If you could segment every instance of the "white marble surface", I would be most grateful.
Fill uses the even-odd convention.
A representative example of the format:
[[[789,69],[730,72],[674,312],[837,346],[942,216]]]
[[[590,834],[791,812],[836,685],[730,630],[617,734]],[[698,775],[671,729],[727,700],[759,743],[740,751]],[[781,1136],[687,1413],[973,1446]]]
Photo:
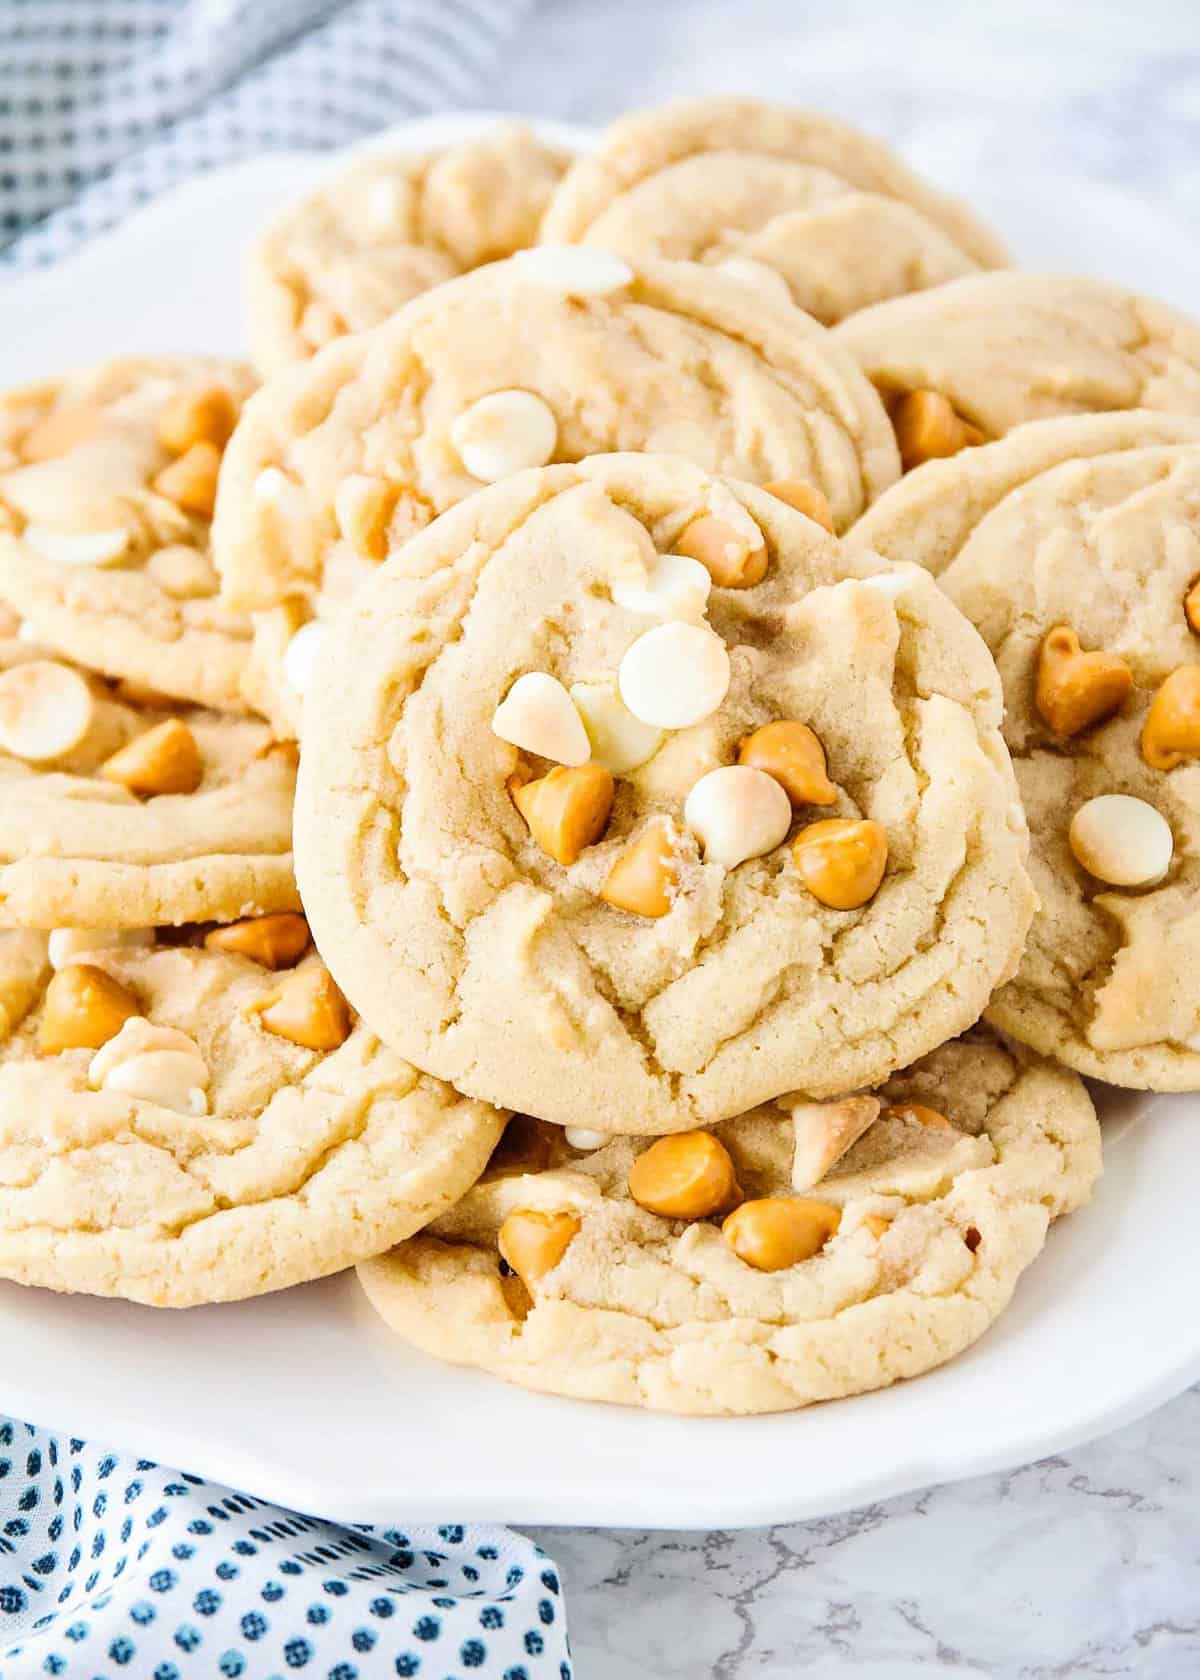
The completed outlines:
[[[579,1680],[773,1680],[796,1675],[898,1677],[928,1673],[1024,1677],[1137,1675],[1140,1680],[1190,1680],[1200,1672],[1200,1391],[1192,1391],[1137,1425],[1062,1458],[812,1523],[736,1533],[550,1530],[538,1536],[564,1567]],[[951,184],[982,170],[1089,174],[1157,200],[1200,227],[1200,11],[1195,0],[1110,0],[1052,6],[1045,0],[925,0],[920,6],[869,0],[553,0],[518,38],[487,93],[491,103],[574,120],[601,121],[623,107],[687,91],[752,91],[828,108],[898,143],[911,160]],[[646,1516],[654,1516],[653,1464],[646,1464]]]

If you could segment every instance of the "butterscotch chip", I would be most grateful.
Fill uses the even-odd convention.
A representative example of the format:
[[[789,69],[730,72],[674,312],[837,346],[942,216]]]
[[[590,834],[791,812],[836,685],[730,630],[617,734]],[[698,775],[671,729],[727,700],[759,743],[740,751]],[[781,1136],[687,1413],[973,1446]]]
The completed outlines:
[[[768,482],[764,487],[771,494],[782,500],[832,533],[835,529],[828,499],[819,488],[804,481],[779,479]]]
[[[954,1130],[952,1123],[939,1111],[923,1104],[910,1102],[901,1104],[892,1104],[885,1111],[885,1117],[923,1126],[937,1130]]]
[[[1200,755],[1200,666],[1180,666],[1165,679],[1154,695],[1142,730],[1140,746],[1143,759],[1154,769],[1168,771]]]
[[[579,1217],[567,1212],[552,1213],[535,1210],[517,1210],[508,1216],[498,1232],[497,1243],[501,1257],[531,1290],[559,1263],[580,1228]]]
[[[893,1221],[888,1217],[877,1214],[867,1214],[862,1221],[865,1226],[877,1240],[881,1239],[891,1227]]]
[[[887,863],[888,849],[886,832],[878,822],[829,819],[803,828],[793,843],[793,854],[805,885],[820,902],[834,909],[847,910],[860,908],[872,898],[880,885]]]
[[[717,587],[739,589],[752,587],[762,582],[767,572],[768,553],[760,534],[757,538],[717,517],[703,515],[690,523],[675,541],[678,553],[695,559],[705,566]]]
[[[761,1271],[772,1272],[787,1269],[813,1257],[837,1231],[841,1216],[840,1209],[828,1203],[800,1197],[784,1198],[771,1197],[744,1202],[721,1225],[726,1242],[739,1259]]]
[[[759,727],[739,742],[738,763],[761,769],[778,781],[794,806],[809,804],[824,806],[836,802],[838,790],[827,774],[825,752],[817,736],[808,725],[794,720],[779,720]]]
[[[181,456],[162,470],[153,481],[154,489],[176,503],[187,512],[210,519],[215,505],[218,476],[221,460],[220,450],[212,442],[201,441],[194,444]]]
[[[686,1132],[657,1140],[638,1156],[629,1173],[629,1195],[643,1208],[667,1218],[692,1220],[706,1218],[730,1206],[741,1197],[732,1160],[724,1144],[710,1132]]]
[[[272,997],[254,1006],[254,1010],[266,1030],[309,1050],[328,1051],[337,1049],[349,1036],[351,1029],[349,1006],[326,968],[313,964],[294,973]]]
[[[43,420],[32,427],[21,440],[19,450],[22,460],[32,463],[58,458],[80,445],[91,441],[101,429],[102,420],[99,410],[88,404],[81,403],[56,408]]]
[[[1184,605],[1185,615],[1190,628],[1200,635],[1200,579],[1197,579],[1190,587],[1184,599]]]
[[[557,766],[544,777],[526,783],[512,782],[510,789],[514,801],[529,827],[531,835],[544,852],[566,868],[575,863],[583,851],[600,839],[608,822],[614,798],[614,782],[611,772],[598,765],[588,764],[570,768]]]
[[[221,451],[232,433],[237,419],[237,404],[228,388],[220,384],[177,392],[163,407],[158,417],[157,430],[161,442],[176,455],[184,455],[198,443],[206,443]]]
[[[293,966],[304,953],[310,942],[308,925],[302,914],[281,912],[265,916],[251,918],[212,929],[205,937],[205,947],[209,949],[243,956],[272,970]]]
[[[668,914],[678,890],[680,865],[676,838],[665,823],[658,821],[651,823],[621,851],[600,888],[600,896],[613,907],[630,913],[657,919]]]
[[[1054,732],[1070,737],[1116,713],[1133,690],[1133,676],[1125,659],[1099,650],[1082,652],[1077,634],[1067,625],[1058,625],[1048,632],[1043,641],[1038,664],[1036,702],[1039,713]]]
[[[986,442],[984,433],[964,419],[944,396],[934,390],[916,390],[905,394],[895,405],[892,416],[904,471],[908,471],[928,461],[952,456],[966,448]]]
[[[194,793],[203,778],[204,768],[198,744],[192,730],[179,719],[171,717],[137,737],[103,763],[97,772],[107,780],[119,783],[141,796]]]
[[[101,969],[85,963],[73,963],[55,973],[47,988],[38,1031],[37,1049],[43,1054],[52,1055],[68,1049],[97,1049],[108,1042],[128,1020],[140,1013],[138,1001],[132,992]]]

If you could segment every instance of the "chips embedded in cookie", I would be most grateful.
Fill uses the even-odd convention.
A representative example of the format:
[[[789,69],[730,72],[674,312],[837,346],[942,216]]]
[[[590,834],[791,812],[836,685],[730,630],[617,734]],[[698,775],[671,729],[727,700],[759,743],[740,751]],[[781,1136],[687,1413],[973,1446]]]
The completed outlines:
[[[278,967],[226,948],[207,948],[199,929],[171,941],[88,942],[72,930],[0,932],[0,1275],[28,1284],[178,1307],[250,1296],[326,1275],[382,1250],[451,1205],[478,1175],[502,1130],[506,1116],[418,1073],[356,1024],[317,956],[279,947],[250,942],[260,956],[275,951]]]
[[[851,540],[913,561],[926,557],[947,593],[977,625],[996,657],[1006,695],[1005,737],[1013,755],[1032,837],[1032,870],[1041,903],[1018,974],[994,999],[988,1015],[1001,1029],[1083,1072],[1124,1085],[1166,1090],[1200,1089],[1200,979],[1194,957],[1200,925],[1200,643],[1187,603],[1200,572],[1200,429],[1197,422],[1165,415],[1131,414],[1035,424],[966,457],[924,468],[886,497]]]
[[[716,1121],[791,1088],[833,1094],[879,1079],[975,1020],[995,984],[1013,972],[1032,913],[1024,826],[1001,737],[999,684],[981,641],[924,572],[845,552],[827,532],[773,495],[711,476],[677,457],[615,456],[523,474],[453,509],[374,574],[335,626],[310,694],[297,800],[297,865],[308,914],[340,984],[386,1042],[468,1092],[560,1123],[650,1134]]]
[[[503,258],[534,242],[543,210],[568,161],[566,154],[541,140],[521,123],[495,124],[479,136],[429,154],[378,152],[342,169],[318,189],[279,213],[254,245],[248,272],[247,321],[256,364],[266,373],[308,357],[334,338],[376,326],[417,294],[468,269]]]
[[[575,161],[551,199],[541,234],[546,241],[598,244],[635,260],[651,257],[693,260],[734,272],[794,302],[828,325],[863,307],[1008,261],[1001,243],[960,203],[926,185],[880,143],[832,118],[745,98],[695,98],[624,116],[606,130],[595,151]]]
[[[1112,284],[1088,278],[1007,272],[967,277],[926,292],[892,300],[849,318],[834,331],[839,342],[854,354],[891,407],[908,467],[1002,435],[1026,421],[1138,408],[1200,416],[1200,326],[1165,305]],[[917,398],[926,412],[912,411]]]
[[[769,304],[754,288],[693,264],[650,262],[634,267],[597,249],[540,247],[438,287],[369,334],[342,341],[271,381],[248,406],[226,457],[214,530],[216,562],[230,602],[260,612],[250,693],[280,728],[296,729],[315,636],[307,621],[324,619],[385,556],[462,496],[522,468],[618,449],[671,450],[754,481],[801,480],[822,491],[841,530],[900,474],[892,426],[868,380],[817,324],[785,304]]]
[[[541,1391],[680,1412],[735,1414],[784,1410],[888,1385],[939,1365],[976,1340],[1005,1308],[1020,1274],[1041,1251],[1049,1221],[1087,1202],[1101,1167],[1100,1128],[1079,1078],[979,1031],[943,1047],[873,1095],[817,1104],[791,1097],[703,1132],[658,1140],[624,1137],[587,1152],[573,1150],[560,1132],[519,1118],[481,1181],[430,1230],[358,1269],[367,1296],[390,1326],[421,1349]],[[694,1201],[657,1203],[665,1185],[679,1197],[681,1164],[654,1162],[666,1144],[725,1159],[729,1170],[722,1184],[691,1179]],[[814,1172],[813,1139],[831,1143]],[[845,1109],[860,1110],[847,1132]]]
[[[41,643],[84,666],[179,699],[220,709],[245,710],[242,681],[251,642],[250,622],[217,602],[218,579],[210,557],[209,534],[221,456],[253,383],[243,366],[214,357],[121,358],[64,378],[11,391],[0,398],[0,593]]]
[[[275,743],[269,726],[257,719],[173,706],[161,697],[136,696],[16,638],[0,643],[0,926],[141,927],[299,908],[291,859],[291,824],[296,753]]]

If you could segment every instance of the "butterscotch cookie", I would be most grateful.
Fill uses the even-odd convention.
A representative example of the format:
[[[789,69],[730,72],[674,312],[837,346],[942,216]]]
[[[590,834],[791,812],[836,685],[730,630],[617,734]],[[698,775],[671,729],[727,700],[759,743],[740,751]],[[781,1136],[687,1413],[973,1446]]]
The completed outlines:
[[[295,780],[294,751],[277,747],[268,726],[259,720],[122,697],[121,690],[17,638],[0,642],[0,925],[134,927],[207,919],[228,920],[248,913],[298,908],[291,858],[291,811]]]
[[[25,1283],[178,1307],[255,1295],[334,1272],[387,1247],[447,1208],[479,1175],[506,1117],[414,1071],[355,1022],[309,943],[302,916],[272,916],[165,945],[152,934],[50,934],[0,932],[0,1275]]]
[[[340,170],[303,199],[279,213],[252,249],[247,278],[248,329],[255,362],[266,373],[309,356],[332,339],[377,325],[413,297],[444,280],[533,244],[548,199],[568,162],[567,153],[542,141],[523,124],[503,123],[470,140],[426,154],[382,151]]]
[[[218,578],[210,559],[209,532],[221,454],[252,384],[244,367],[206,357],[121,358],[70,377],[12,391],[0,398],[0,594],[44,645],[91,669],[209,707],[244,710],[241,685],[252,636],[249,620],[217,603]]]
[[[1013,756],[1032,835],[1032,869],[1041,905],[1018,974],[994,999],[988,1016],[1005,1031],[1089,1074],[1121,1084],[1167,1090],[1200,1088],[1200,976],[1194,958],[1200,931],[1200,590],[1200,433],[1197,422],[1155,415],[1125,415],[1024,426],[1004,441],[925,468],[905,481],[852,539],[905,559],[926,559],[949,595],[976,624],[996,657],[1006,697],[1005,735]]]
[[[999,683],[982,643],[925,572],[846,552],[817,524],[774,495],[712,476],[676,457],[616,456],[522,474],[453,509],[374,574],[333,629],[310,693],[297,799],[297,865],[309,918],[339,982],[385,1042],[469,1093],[567,1125],[583,1113],[600,1130],[657,1133],[715,1121],[791,1088],[831,1095],[881,1078],[974,1021],[996,983],[1014,971],[1032,910],[1024,824],[1000,733]]]
[[[699,261],[760,279],[829,325],[863,307],[1008,261],[1002,244],[964,204],[928,187],[878,141],[828,117],[744,98],[695,98],[624,116],[606,131],[595,151],[576,160],[553,195],[543,227],[544,240],[601,245],[634,260],[657,257]]]
[[[414,301],[374,332],[341,341],[268,383],[249,404],[227,453],[214,528],[215,556],[227,599],[238,608],[264,609],[249,692],[279,727],[296,729],[317,635],[307,621],[324,618],[383,558],[445,507],[516,470],[617,449],[669,449],[755,481],[806,480],[821,490],[842,529],[900,474],[891,424],[868,380],[820,327],[786,304],[771,304],[752,287],[696,265],[649,262],[634,269],[606,252],[542,247],[453,281]]]
[[[887,1386],[941,1364],[977,1339],[1006,1307],[1019,1276],[1041,1251],[1049,1221],[1085,1203],[1101,1170],[1100,1126],[1079,1078],[978,1031],[943,1047],[875,1093],[819,1104],[791,1097],[706,1130],[663,1139],[600,1139],[517,1120],[482,1181],[425,1233],[358,1269],[367,1296],[391,1327],[422,1350],[549,1392],[678,1412],[739,1414],[782,1410]]]
[[[843,322],[834,334],[856,357],[892,407],[906,467],[1003,435],[1023,421],[1139,408],[1200,415],[1200,326],[1167,306],[1114,285],[1089,278],[1006,272],[962,278],[930,291],[882,303]]]

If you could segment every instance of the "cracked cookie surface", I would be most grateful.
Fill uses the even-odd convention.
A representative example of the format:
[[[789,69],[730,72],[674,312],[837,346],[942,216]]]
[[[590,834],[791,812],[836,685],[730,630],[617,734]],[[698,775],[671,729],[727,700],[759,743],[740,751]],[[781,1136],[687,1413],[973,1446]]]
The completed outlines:
[[[543,225],[543,240],[597,244],[634,259],[653,257],[762,266],[785,282],[794,303],[829,325],[866,306],[1008,261],[1001,243],[961,204],[925,185],[879,142],[827,117],[742,98],[697,98],[622,117],[606,130],[594,152],[575,161],[554,194]]]
[[[295,782],[294,753],[273,749],[272,731],[262,720],[121,698],[121,690],[15,638],[0,642],[0,925],[127,927],[235,917],[299,906],[292,870],[291,816]],[[110,778],[103,769],[113,756],[171,723],[191,737],[193,791],[152,793]],[[20,727],[22,715],[41,721],[48,709],[51,729],[71,725],[57,740],[38,744],[7,733]],[[51,700],[48,708],[14,680],[31,671]],[[23,756],[16,748],[40,752],[52,745],[64,749],[48,757]]]
[[[849,540],[905,560],[924,561],[983,635],[996,657],[1006,696],[1006,730],[1031,830],[1033,875],[1041,903],[1019,971],[987,1012],[1004,1031],[1086,1073],[1123,1085],[1168,1090],[1200,1088],[1200,981],[1193,956],[1200,929],[1200,771],[1184,718],[1169,719],[1171,768],[1147,760],[1144,741],[1163,731],[1155,696],[1200,689],[1200,643],[1184,602],[1200,570],[1200,440],[1195,422],[1162,415],[1132,414],[1040,423],[1022,428],[1006,440],[921,469],[896,489]],[[1097,659],[1128,673],[1102,712],[1067,735],[1039,701],[1039,675],[1047,636],[1065,626],[1077,638],[1083,664],[1069,653],[1077,672],[1095,677]],[[1137,801],[1132,818],[1151,831],[1134,866],[1159,836],[1167,854],[1164,875],[1155,881],[1156,864],[1121,882],[1107,859],[1091,858],[1100,876],[1086,866],[1071,837],[1073,818],[1089,801],[1111,795]],[[1101,839],[1119,840],[1131,808],[1104,806]]]
[[[14,390],[0,397],[0,597],[16,610],[43,644],[91,669],[202,705],[243,711],[242,679],[251,645],[251,622],[217,602],[218,578],[210,557],[209,534],[219,454],[253,385],[245,368],[211,357],[121,358],[64,378]]]
[[[1161,303],[1100,280],[1011,272],[970,276],[926,292],[892,300],[856,314],[834,329],[839,342],[854,354],[886,400],[914,390],[934,391],[947,399],[963,418],[994,439],[1025,422],[1054,417],[1142,408],[1200,415],[1200,326]]]
[[[45,936],[25,931],[0,933],[0,1274],[24,1283],[177,1307],[254,1295],[328,1274],[384,1249],[448,1207],[477,1177],[502,1130],[505,1116],[415,1071],[357,1023],[331,1052],[306,1048],[265,1029],[256,1011],[286,977],[248,959],[186,944],[88,951],[86,961],[132,992],[139,1009],[169,1045],[189,1039],[194,1049],[164,1052],[199,1064],[208,1087],[184,1110],[180,1093],[155,1088],[155,1100],[138,1089],[165,1064],[143,1054],[137,1076],[97,1081],[93,1049],[39,1050],[50,972]],[[302,977],[320,961],[310,954],[290,973]]]
[[[764,1273],[732,1252],[717,1223],[669,1218],[646,1210],[630,1194],[630,1169],[646,1141],[621,1137],[587,1153],[570,1148],[561,1133],[518,1120],[487,1173],[459,1204],[425,1233],[358,1269],[368,1299],[392,1328],[424,1351],[548,1392],[678,1412],[734,1414],[783,1410],[889,1385],[945,1362],[980,1336],[1006,1307],[1021,1271],[1038,1256],[1050,1221],[1086,1202],[1101,1169],[1101,1131],[1079,1078],[976,1029],[888,1082],[878,1095],[901,1113],[885,1111],[805,1196],[821,1198],[841,1216],[836,1232],[813,1257]],[[753,1198],[793,1195],[798,1118],[785,1099],[719,1126],[743,1195]],[[497,1233],[510,1214],[524,1208],[571,1215],[578,1226],[557,1263],[528,1288],[498,1264]]]
[[[248,329],[256,364],[266,374],[312,354],[334,338],[374,327],[422,291],[477,266],[500,259],[534,242],[544,208],[569,159],[519,123],[499,124],[473,139],[426,154],[379,152],[344,168],[315,191],[277,215],[252,250],[247,280]]]
[[[723,1118],[789,1088],[830,1095],[880,1079],[971,1023],[1018,958],[1034,904],[1024,865],[1028,842],[1001,736],[999,682],[981,641],[922,570],[894,574],[878,556],[854,555],[776,496],[711,476],[677,457],[614,456],[523,474],[454,508],[376,572],[333,628],[310,698],[297,799],[297,864],[308,915],[338,981],[385,1042],[469,1093],[570,1126],[580,1114],[605,1131],[668,1132]],[[684,630],[689,646],[727,649],[728,687],[697,722],[670,725],[616,776],[610,814],[564,866],[542,848],[515,802],[541,766],[493,730],[517,680],[533,677],[569,722],[573,685],[626,684],[629,651]],[[768,833],[734,863],[708,817],[705,862],[686,806],[699,783],[722,788],[746,734],[783,718],[816,732],[832,784],[791,816],[766,772],[739,772],[770,799]],[[712,587],[705,626],[665,626],[639,600],[661,557],[707,509],[765,542],[765,576],[753,587]],[[807,888],[785,839],[821,818],[886,840],[887,874],[860,909],[834,910]],[[666,825],[665,894],[640,914],[616,907],[613,868],[657,824]],[[554,795],[563,778],[532,783]]]
[[[789,305],[765,300],[756,289],[697,265],[648,262],[627,273],[607,254],[573,248],[565,280],[559,254],[545,247],[461,277],[418,299],[373,332],[332,344],[310,361],[276,376],[248,405],[225,458],[214,530],[215,557],[227,599],[238,608],[258,609],[257,653],[249,692],[279,727],[298,728],[300,705],[288,652],[311,618],[325,619],[380,559],[444,509],[507,471],[619,449],[670,450],[756,482],[802,478],[823,490],[842,529],[900,474],[892,425],[868,380],[820,326]],[[481,402],[502,393],[514,415],[473,452],[461,429]]]

